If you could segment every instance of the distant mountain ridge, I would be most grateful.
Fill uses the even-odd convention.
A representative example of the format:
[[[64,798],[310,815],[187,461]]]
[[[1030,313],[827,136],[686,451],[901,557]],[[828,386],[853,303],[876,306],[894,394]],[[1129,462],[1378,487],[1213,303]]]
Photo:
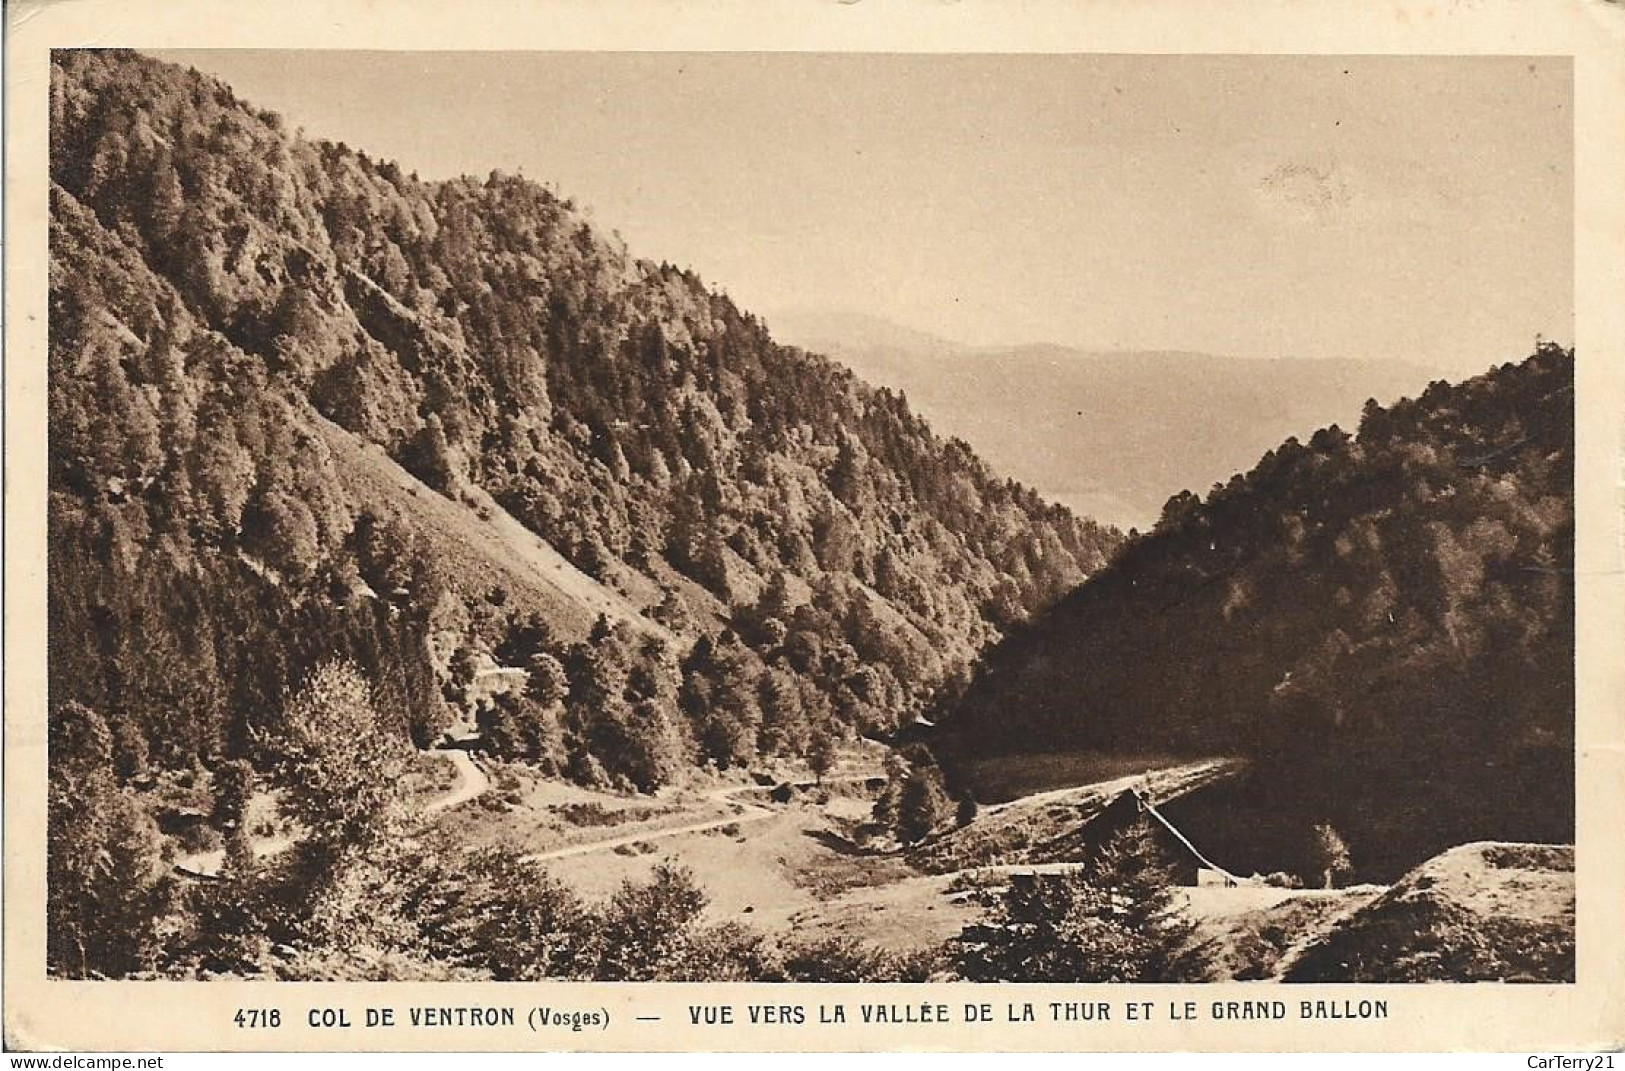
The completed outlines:
[[[963,354],[972,351],[975,347],[924,331],[905,326],[876,315],[848,310],[787,309],[764,314],[764,318],[775,337],[785,344],[834,356],[888,349],[912,352]]]
[[[1201,492],[1250,466],[1263,451],[1288,438],[1334,423],[1353,426],[1367,398],[1386,403],[1421,392],[1430,380],[1426,369],[1403,361],[1234,357],[1179,351],[1089,351],[1048,344],[974,348],[864,314],[785,312],[768,318],[777,338],[845,361],[861,378],[899,390],[943,432],[961,437],[993,463],[1076,511],[1123,527],[1149,528],[1169,497],[1183,490]]]

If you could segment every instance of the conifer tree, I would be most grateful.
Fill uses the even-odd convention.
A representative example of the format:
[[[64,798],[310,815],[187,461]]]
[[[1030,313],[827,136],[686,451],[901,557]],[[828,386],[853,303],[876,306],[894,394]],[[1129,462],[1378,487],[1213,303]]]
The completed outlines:
[[[1057,874],[1017,876],[995,904],[986,921],[966,928],[957,941],[957,962],[960,975],[970,981],[1061,982],[1167,982],[1192,980],[1199,967],[1189,950],[1191,929],[1173,893],[1172,877],[1144,819],[1111,839],[1084,868]]]

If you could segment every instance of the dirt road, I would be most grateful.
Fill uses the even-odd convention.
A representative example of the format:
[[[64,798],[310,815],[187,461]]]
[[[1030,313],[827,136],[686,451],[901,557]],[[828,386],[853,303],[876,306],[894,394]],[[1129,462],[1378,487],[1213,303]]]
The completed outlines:
[[[429,749],[426,754],[446,757],[453,763],[459,775],[459,784],[444,795],[423,806],[421,812],[424,816],[432,815],[477,798],[490,788],[490,779],[479,766],[475,764],[467,751],[457,748]]]
[[[582,855],[665,838],[697,833],[764,820],[778,814],[777,810],[738,798],[744,793],[761,791],[765,786],[744,785],[719,788],[706,793],[704,797],[707,801],[725,804],[744,809],[730,816],[588,842],[531,854],[524,857],[525,861],[540,861]],[[797,790],[836,784],[866,782],[883,774],[869,773],[826,778],[821,782],[811,781],[789,782]]]
[[[1027,808],[1053,802],[1068,801],[1082,794],[1113,796],[1131,788],[1144,788],[1148,781],[1154,784],[1161,783],[1162,791],[1153,790],[1151,795],[1161,802],[1169,785],[1177,784],[1183,793],[1186,787],[1219,773],[1231,765],[1230,760],[1219,759],[1192,764],[1168,767],[1103,781],[1040,792],[984,807],[982,813],[990,816],[1012,809]]]
[[[731,825],[738,825],[762,820],[773,816],[777,812],[756,804],[731,799],[733,804],[747,809],[737,814],[718,819],[626,835],[531,854],[523,857],[525,861],[542,861],[597,852],[647,841],[688,834],[701,833]],[[720,790],[716,793],[708,793],[706,797],[722,801],[732,790]]]
[[[419,813],[426,817],[476,799],[490,788],[490,779],[473,761],[465,750],[455,748],[427,749],[424,754],[442,756],[452,762],[459,776],[459,782],[446,793],[422,806]],[[174,861],[175,868],[189,877],[216,878],[224,864],[225,852],[223,848],[212,851],[182,855]],[[255,839],[250,844],[257,859],[270,858],[285,852],[298,841],[292,834],[280,834],[272,837]]]

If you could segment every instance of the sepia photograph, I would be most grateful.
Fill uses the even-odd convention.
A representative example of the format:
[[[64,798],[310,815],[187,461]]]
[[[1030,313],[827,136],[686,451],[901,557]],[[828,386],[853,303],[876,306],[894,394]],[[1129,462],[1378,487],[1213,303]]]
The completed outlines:
[[[51,52],[49,93],[47,972],[75,980],[1569,983],[1576,981],[1574,70],[1569,57],[71,49]],[[1383,1013],[1356,994],[1347,1017]]]
[[[1178,1061],[1195,1054],[1503,1053],[1534,1071],[1602,1071],[1625,1038],[1625,659],[1625,30],[1625,12],[1593,0],[1479,0],[1458,4],[1181,0],[1131,9],[1112,0],[474,0],[453,9],[424,0],[21,0],[3,18],[3,787],[0,1046],[73,1066],[148,1070],[275,1051],[332,1057],[556,1054],[1099,1053]]]

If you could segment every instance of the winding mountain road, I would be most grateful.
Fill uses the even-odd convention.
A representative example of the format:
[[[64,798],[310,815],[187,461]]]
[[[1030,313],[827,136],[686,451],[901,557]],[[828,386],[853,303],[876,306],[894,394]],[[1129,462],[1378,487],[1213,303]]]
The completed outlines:
[[[1161,802],[1166,801],[1168,789],[1173,786],[1181,795],[1232,768],[1234,763],[1226,758],[1182,765],[1149,769],[1143,772],[1100,781],[1038,792],[981,808],[984,815],[993,815],[1014,809],[1023,809],[1058,802],[1072,802],[1085,795],[1113,796],[1132,788],[1147,790]]]
[[[421,806],[419,814],[428,817],[475,799],[490,789],[490,779],[465,750],[458,748],[434,748],[425,750],[423,754],[447,757],[452,762],[458,774],[458,782],[444,794]],[[217,878],[224,864],[225,853],[223,849],[184,855],[174,859],[174,868],[185,876],[208,879]],[[297,843],[297,837],[284,833],[272,837],[255,839],[250,844],[257,859],[271,858],[284,852]]]
[[[577,844],[523,856],[524,861],[541,861],[582,855],[655,840],[707,831],[764,820],[781,812],[772,808],[738,798],[743,793],[763,790],[765,786],[755,785],[721,787],[706,793],[704,799],[745,809],[731,816]],[[797,790],[843,783],[861,783],[884,775],[878,773],[825,778],[821,783],[815,781],[789,782]]]
[[[447,757],[456,768],[459,775],[459,783],[444,795],[424,805],[420,812],[426,817],[476,799],[490,788],[490,778],[472,759],[467,751],[459,748],[428,749],[425,754]]]
[[[764,785],[737,785],[718,788],[704,794],[704,800],[738,809],[728,816],[560,847],[522,857],[528,861],[540,861],[582,855],[659,839],[698,833],[768,819],[779,811],[738,797],[746,793],[763,791]],[[453,763],[459,779],[447,792],[420,806],[419,815],[427,818],[478,798],[491,788],[491,779],[463,748],[431,748],[422,754],[445,757]],[[187,876],[207,879],[217,877],[224,862],[224,849],[186,855],[175,859],[175,868]],[[253,850],[258,858],[269,858],[290,849],[297,841],[293,836],[284,834],[254,841]],[[834,784],[867,782],[883,774],[875,772],[826,778],[822,781],[789,782],[797,790]]]
[[[777,813],[771,809],[754,803],[732,798],[737,794],[757,786],[735,786],[714,790],[705,794],[707,800],[739,807],[746,809],[727,817],[577,844],[524,856],[523,861],[542,861],[586,854],[668,837],[704,832],[728,826],[763,820]]]

